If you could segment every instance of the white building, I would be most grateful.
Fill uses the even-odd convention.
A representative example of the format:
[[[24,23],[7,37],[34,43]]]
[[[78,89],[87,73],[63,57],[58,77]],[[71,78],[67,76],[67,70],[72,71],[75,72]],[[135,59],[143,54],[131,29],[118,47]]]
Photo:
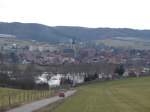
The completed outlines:
[[[47,83],[48,81],[48,75],[50,75],[46,72],[44,72],[41,76],[37,77],[35,81],[37,84]]]
[[[48,85],[51,87],[56,87],[61,85],[61,80],[63,76],[61,74],[57,74],[57,75],[51,77],[49,81],[48,79]]]

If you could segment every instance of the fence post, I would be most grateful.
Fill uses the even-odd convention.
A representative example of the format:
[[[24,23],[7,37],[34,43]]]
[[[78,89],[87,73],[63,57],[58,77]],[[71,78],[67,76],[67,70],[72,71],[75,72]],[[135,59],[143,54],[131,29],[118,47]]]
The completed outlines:
[[[30,100],[29,93],[27,91],[27,102],[31,101]]]
[[[5,97],[1,96],[0,100],[1,98],[0,107],[0,111],[3,111],[3,101],[4,103],[3,98]]]
[[[22,97],[23,94],[20,90],[20,98],[19,103],[23,103],[22,102],[23,97],[22,99],[23,95]]]
[[[42,89],[42,95],[43,93],[42,97],[43,99],[44,95],[44,91]]]
[[[25,102],[26,101],[25,90],[23,93],[23,102]]]
[[[8,106],[11,107],[11,96],[9,92],[8,97]]]
[[[40,98],[40,90],[37,91],[38,97],[39,100]]]

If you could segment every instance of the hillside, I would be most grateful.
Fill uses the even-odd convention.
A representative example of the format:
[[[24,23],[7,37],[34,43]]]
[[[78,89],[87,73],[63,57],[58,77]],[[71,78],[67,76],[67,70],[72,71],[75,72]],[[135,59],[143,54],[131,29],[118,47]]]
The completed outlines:
[[[82,41],[88,40],[87,41],[93,40],[97,40],[106,38],[121,37],[132,37],[146,39],[150,39],[150,30],[138,30],[123,28],[124,29],[118,28],[119,29],[113,28],[92,28],[78,27],[74,27],[60,26],[52,27],[40,24],[32,23],[20,23],[16,22],[12,23],[7,23],[1,22],[0,25],[0,34],[6,34],[13,35],[20,39],[30,39],[40,41],[46,41],[54,43],[57,42],[62,42],[67,41],[70,39],[74,39]]]
[[[150,87],[149,89],[150,83],[150,78],[148,77],[144,77],[146,78],[137,78],[122,80],[115,81],[105,82],[94,84],[89,85],[80,87],[78,93],[74,96],[71,98],[67,100],[61,105],[56,108],[57,109],[52,111],[56,112],[149,112],[150,110],[150,99],[149,101],[150,96],[149,91],[150,93]],[[48,111],[50,107],[47,107],[47,108],[40,111],[38,112],[50,112]]]
[[[52,96],[54,92],[51,90],[52,91],[48,90],[24,90],[18,89],[4,88],[0,87],[0,112],[3,110],[17,106],[21,104],[27,103],[37,100],[46,98],[51,96],[51,94]]]

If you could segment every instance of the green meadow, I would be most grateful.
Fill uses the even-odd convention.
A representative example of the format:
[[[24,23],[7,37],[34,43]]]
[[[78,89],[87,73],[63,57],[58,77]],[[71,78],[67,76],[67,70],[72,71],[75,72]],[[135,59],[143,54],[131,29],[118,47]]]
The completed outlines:
[[[146,77],[142,78],[133,78],[120,80],[114,81],[110,81],[97,83],[84,86],[78,88],[78,90],[77,94],[73,96],[66,100],[65,101],[65,102],[58,106],[53,112],[150,112],[150,77]],[[44,110],[40,112],[49,112],[47,108],[46,111],[43,109]]]

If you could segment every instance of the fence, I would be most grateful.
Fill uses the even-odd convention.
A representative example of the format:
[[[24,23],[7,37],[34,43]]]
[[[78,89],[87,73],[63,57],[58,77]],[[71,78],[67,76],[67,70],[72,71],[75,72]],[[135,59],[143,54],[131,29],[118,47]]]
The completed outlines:
[[[56,92],[57,94],[58,88],[54,88],[56,89],[44,90],[22,90],[14,91],[10,91],[6,93],[0,93],[0,112],[4,112],[3,111],[16,106],[27,103],[32,101],[41,99],[49,97],[55,94]]]

